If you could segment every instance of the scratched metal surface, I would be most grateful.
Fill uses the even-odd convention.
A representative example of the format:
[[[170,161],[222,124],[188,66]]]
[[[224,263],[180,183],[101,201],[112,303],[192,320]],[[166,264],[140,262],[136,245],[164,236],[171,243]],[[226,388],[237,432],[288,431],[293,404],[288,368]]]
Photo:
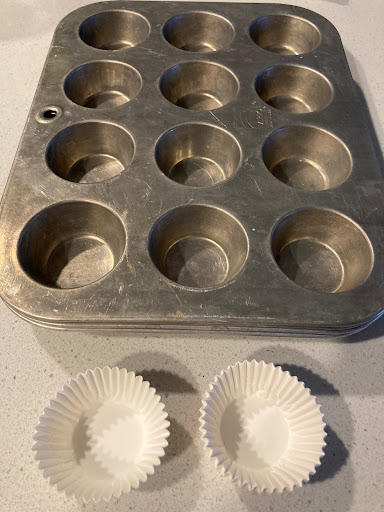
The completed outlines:
[[[383,234],[382,183],[341,41],[336,30],[325,18],[303,8],[274,4],[220,4],[188,3],[188,10],[208,10],[226,17],[233,25],[236,35],[231,44],[220,51],[208,54],[182,51],[167,43],[162,34],[162,26],[171,17],[186,11],[186,4],[174,2],[155,3],[149,2],[104,2],[84,7],[68,15],[57,27],[2,202],[0,242],[0,290],[2,298],[17,314],[34,323],[59,328],[191,329],[236,330],[251,332],[338,334],[358,329],[382,314]],[[46,207],[68,201],[86,201],[107,207],[121,219],[127,236],[123,254],[112,271],[94,283],[74,289],[60,289],[46,286],[31,278],[21,267],[17,252],[20,235],[27,222]],[[317,293],[297,285],[280,270],[271,252],[271,235],[275,224],[289,212],[309,207],[336,210],[361,226],[371,241],[375,256],[372,272],[360,286],[342,293]],[[243,268],[231,281],[214,289],[194,289],[179,285],[165,278],[155,267],[148,253],[148,237],[155,222],[174,207],[191,204],[215,206],[228,212],[240,222],[248,237],[248,254]],[[291,124],[310,125],[330,131],[345,143],[352,155],[353,169],[348,179],[335,189],[311,192],[286,187],[267,171],[261,156],[261,145],[272,131]],[[154,155],[156,143],[162,134],[176,125],[193,122],[206,123],[228,130],[240,143],[242,155],[239,170],[228,180],[208,188],[184,187],[170,180],[157,167]],[[136,144],[135,156],[128,169],[110,180],[91,184],[80,184],[64,180],[50,170],[45,159],[47,146],[54,136],[66,127],[86,120],[98,120],[116,123],[129,131]],[[241,88],[235,99],[215,111],[191,111],[172,104],[160,92],[159,81],[164,72],[176,64],[190,61],[208,61],[224,65],[236,75]],[[323,74],[332,84],[334,94],[330,104],[320,111],[296,115],[267,106],[255,92],[254,81],[260,71],[280,63],[304,65]],[[93,60],[114,60],[132,65],[142,76],[142,89],[134,99],[117,108],[101,110],[84,108],[69,100],[63,89],[64,78],[76,67]],[[102,51],[84,44],[78,34],[79,25],[90,15],[107,9],[131,9],[145,16],[151,25],[150,35],[139,45],[122,51]],[[321,32],[321,42],[317,49],[303,55],[280,55],[258,48],[249,36],[249,27],[256,18],[273,13],[293,14],[313,22]],[[62,114],[49,123],[38,122],[38,114],[49,105],[60,107]]]

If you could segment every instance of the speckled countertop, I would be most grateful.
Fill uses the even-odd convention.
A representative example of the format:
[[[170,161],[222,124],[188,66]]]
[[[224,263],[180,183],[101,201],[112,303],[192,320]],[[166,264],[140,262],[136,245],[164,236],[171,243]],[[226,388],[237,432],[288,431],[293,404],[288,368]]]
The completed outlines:
[[[32,326],[19,319],[0,302],[0,447],[0,511],[17,512],[88,510],[103,511],[219,511],[372,512],[384,511],[384,429],[384,317],[358,335],[343,339],[289,339],[224,335],[125,335],[55,332]],[[143,375],[161,393],[171,420],[170,444],[160,467],[139,489],[108,503],[84,505],[57,493],[43,478],[31,451],[34,428],[43,409],[59,388],[74,374],[99,365],[118,365]],[[306,383],[317,397],[328,424],[326,454],[318,471],[309,483],[289,494],[259,496],[244,489],[240,490],[222,477],[204,453],[198,430],[199,409],[203,393],[215,374],[226,366],[244,358],[254,358],[281,365]],[[53,32],[59,20],[72,10],[91,2],[78,0],[1,0],[0,5],[0,148],[0,189],[3,190],[38,81]],[[383,34],[383,0],[291,0],[291,3],[315,10],[335,24],[341,34],[354,78],[364,92],[363,102],[378,158],[383,164],[380,149],[384,144],[384,106],[381,94],[384,77]]]

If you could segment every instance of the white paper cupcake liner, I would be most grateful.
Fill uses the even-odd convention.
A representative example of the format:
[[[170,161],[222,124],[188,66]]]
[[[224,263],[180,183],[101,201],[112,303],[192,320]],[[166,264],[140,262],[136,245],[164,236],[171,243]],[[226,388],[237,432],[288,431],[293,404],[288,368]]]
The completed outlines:
[[[301,487],[320,463],[320,458],[324,455],[325,437],[323,416],[315,398],[304,384],[280,367],[253,360],[236,363],[216,376],[205,395],[200,417],[202,437],[210,456],[221,470],[240,486],[247,486],[250,491],[254,489],[259,493],[276,491],[280,493],[285,489],[291,491],[295,485]]]
[[[86,502],[91,501],[109,500],[112,496],[119,497],[122,492],[129,492],[131,488],[136,488],[154,472],[154,467],[160,464],[160,459],[163,455],[169,433],[168,428],[167,414],[154,388],[140,376],[122,369],[105,367],[104,369],[97,368],[80,374],[69,382],[44,411],[36,428],[34,449],[41,468],[44,474],[57,489]]]

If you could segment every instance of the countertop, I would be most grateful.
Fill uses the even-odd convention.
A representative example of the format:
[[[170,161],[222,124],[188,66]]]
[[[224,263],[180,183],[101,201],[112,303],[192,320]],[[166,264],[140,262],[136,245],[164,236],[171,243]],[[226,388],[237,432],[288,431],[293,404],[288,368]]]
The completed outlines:
[[[384,317],[361,333],[348,338],[330,339],[255,337],[230,334],[163,335],[58,332],[35,327],[18,318],[0,302],[0,421],[1,443],[0,472],[0,511],[16,512],[88,510],[101,511],[221,511],[268,511],[377,512],[384,509],[384,429]],[[140,488],[107,503],[85,505],[56,492],[41,475],[32,451],[34,428],[43,409],[69,378],[86,369],[106,365],[124,367],[144,376],[161,394],[171,421],[169,444],[161,465]],[[321,466],[308,483],[290,493],[261,495],[236,487],[219,473],[204,452],[198,429],[201,399],[212,378],[223,368],[245,358],[263,360],[281,365],[306,383],[317,397],[327,424],[327,444]],[[91,2],[78,0],[1,0],[0,5],[0,148],[0,190],[4,188],[21,135],[55,27],[68,12]],[[290,3],[314,10],[328,18],[340,31],[354,79],[362,90],[361,99],[379,162],[383,168],[381,149],[384,145],[384,105],[382,97],[384,76],[383,33],[384,12],[382,0],[297,0]]]

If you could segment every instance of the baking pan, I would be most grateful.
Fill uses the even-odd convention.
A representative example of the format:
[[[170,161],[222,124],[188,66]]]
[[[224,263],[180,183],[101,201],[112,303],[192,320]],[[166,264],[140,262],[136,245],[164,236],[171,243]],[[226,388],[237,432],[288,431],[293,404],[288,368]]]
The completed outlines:
[[[36,324],[66,329],[197,330],[230,330],[254,333],[339,335],[354,332],[376,319],[383,310],[383,184],[339,34],[330,22],[312,11],[288,5],[122,1],[95,3],[72,12],[58,24],[2,201],[0,241],[0,294],[15,313]]]

